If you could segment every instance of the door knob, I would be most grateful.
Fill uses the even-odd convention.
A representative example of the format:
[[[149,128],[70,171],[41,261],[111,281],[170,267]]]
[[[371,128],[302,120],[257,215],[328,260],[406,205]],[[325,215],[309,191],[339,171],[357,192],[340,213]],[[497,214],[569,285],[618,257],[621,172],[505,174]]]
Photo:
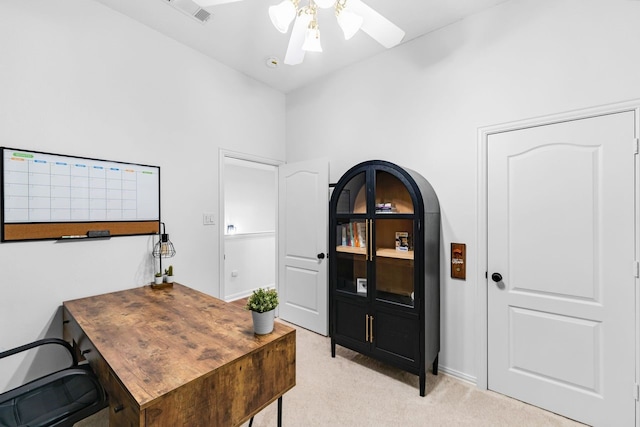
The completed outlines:
[[[323,253],[319,253],[318,255],[317,253],[317,258],[319,259],[323,259],[325,258],[325,254]]]
[[[502,281],[503,278],[501,274],[499,273],[493,273],[491,277],[493,281],[497,283]]]

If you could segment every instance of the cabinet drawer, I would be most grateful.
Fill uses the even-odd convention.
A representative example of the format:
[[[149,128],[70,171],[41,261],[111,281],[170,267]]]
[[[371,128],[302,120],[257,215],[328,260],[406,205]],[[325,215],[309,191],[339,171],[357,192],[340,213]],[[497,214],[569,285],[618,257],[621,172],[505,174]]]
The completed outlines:
[[[109,371],[108,376],[108,380],[105,386],[107,392],[109,396],[109,427],[137,427],[142,425],[140,417],[140,411],[138,405],[120,383],[118,379]]]

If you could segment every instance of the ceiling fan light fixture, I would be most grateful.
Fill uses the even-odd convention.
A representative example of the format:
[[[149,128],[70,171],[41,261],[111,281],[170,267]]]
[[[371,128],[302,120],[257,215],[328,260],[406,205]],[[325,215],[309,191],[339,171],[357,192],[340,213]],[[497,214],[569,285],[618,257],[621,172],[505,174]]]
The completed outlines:
[[[341,10],[336,12],[337,21],[344,34],[345,40],[351,39],[360,29],[364,21],[362,17],[354,13],[347,9],[342,8]]]
[[[314,20],[309,25],[309,26],[305,35],[305,40],[302,49],[309,52],[322,52],[322,49],[320,39],[320,34],[319,29]]]
[[[284,64],[295,65],[302,63],[306,52],[322,52],[317,16],[317,9],[334,7],[336,18],[346,40],[351,39],[357,32],[361,30],[386,48],[390,48],[400,44],[405,35],[403,30],[360,0],[308,0],[308,6],[297,8],[301,0],[285,0],[278,5],[269,7],[269,13],[275,27],[283,33],[287,32],[291,21],[295,18],[284,60]]]
[[[304,58],[306,52],[302,48],[307,30],[310,23],[313,19],[313,15],[310,13],[305,13],[306,8],[302,10],[303,13],[298,13],[297,17],[294,22],[284,60],[284,64],[291,65],[297,65],[303,62]]]
[[[282,33],[288,33],[289,26],[296,16],[297,1],[291,0],[284,0],[277,5],[271,6],[269,8],[269,16],[275,28]]]

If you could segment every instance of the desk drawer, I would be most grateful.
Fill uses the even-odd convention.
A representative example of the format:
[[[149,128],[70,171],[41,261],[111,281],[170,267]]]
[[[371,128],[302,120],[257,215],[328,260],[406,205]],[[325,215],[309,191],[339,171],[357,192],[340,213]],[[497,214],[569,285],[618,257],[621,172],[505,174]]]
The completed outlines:
[[[101,355],[93,345],[73,318],[64,310],[64,320],[63,335],[65,339],[72,343],[80,362],[81,360],[86,359],[93,370],[107,393],[109,398],[109,427],[136,427],[141,426],[139,409],[137,405],[130,395],[126,392],[120,383],[111,371],[108,365]]]
[[[108,381],[108,366],[102,357],[71,316],[65,311],[64,316],[63,338],[72,344],[76,352],[79,362],[86,360],[89,364],[103,386]]]
[[[109,427],[136,427],[145,425],[141,421],[139,408],[137,404],[112,373],[108,373],[108,381],[105,386],[106,390],[109,395]]]

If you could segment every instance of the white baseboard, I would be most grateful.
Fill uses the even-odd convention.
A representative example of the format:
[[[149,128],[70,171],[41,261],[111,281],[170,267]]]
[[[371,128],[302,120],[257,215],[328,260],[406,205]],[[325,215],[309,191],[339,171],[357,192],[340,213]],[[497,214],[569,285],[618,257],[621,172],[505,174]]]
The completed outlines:
[[[251,289],[248,291],[243,291],[235,294],[229,295],[225,298],[224,299],[225,302],[232,302],[237,300],[240,299],[249,297],[252,293]]]
[[[438,373],[442,373],[453,377],[473,385],[477,385],[477,381],[476,377],[470,375],[444,366],[438,366]]]

